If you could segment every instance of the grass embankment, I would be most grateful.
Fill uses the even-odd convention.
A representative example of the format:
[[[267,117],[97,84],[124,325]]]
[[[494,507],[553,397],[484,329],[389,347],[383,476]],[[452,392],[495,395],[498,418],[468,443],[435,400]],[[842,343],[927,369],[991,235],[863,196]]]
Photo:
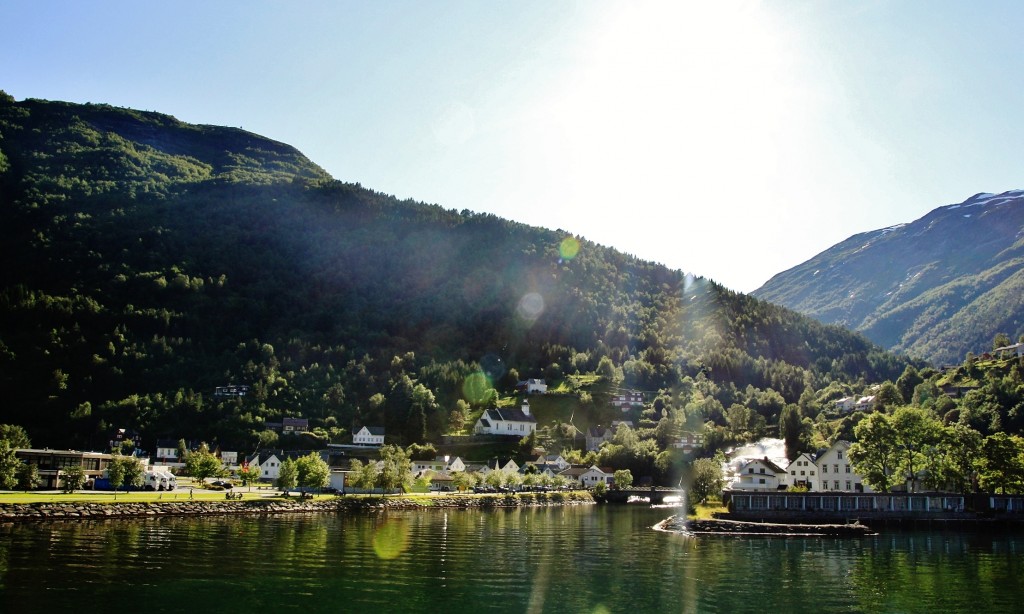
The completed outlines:
[[[686,515],[689,520],[708,520],[713,519],[713,514],[718,513],[727,513],[727,508],[719,501],[709,501],[709,502],[695,505],[695,513]]]

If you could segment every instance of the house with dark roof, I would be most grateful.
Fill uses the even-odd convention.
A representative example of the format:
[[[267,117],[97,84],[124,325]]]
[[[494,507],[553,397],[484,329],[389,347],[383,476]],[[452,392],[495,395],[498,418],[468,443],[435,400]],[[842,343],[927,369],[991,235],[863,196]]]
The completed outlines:
[[[599,425],[589,428],[586,434],[586,451],[595,451],[599,450],[602,444],[607,441],[611,441],[614,436],[614,428],[603,427]]]
[[[528,399],[524,401],[520,408],[498,408],[485,410],[474,426],[474,433],[477,434],[525,437],[536,431],[537,419],[531,413]]]

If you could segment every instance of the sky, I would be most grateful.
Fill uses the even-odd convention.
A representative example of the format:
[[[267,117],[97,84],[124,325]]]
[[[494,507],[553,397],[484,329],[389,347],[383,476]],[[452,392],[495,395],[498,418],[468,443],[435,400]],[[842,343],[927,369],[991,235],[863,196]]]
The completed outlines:
[[[1024,188],[1024,34],[1024,2],[904,0],[645,1],[561,0],[191,1],[166,2],[5,0],[0,5],[0,88],[15,97],[99,103],[163,112],[192,123],[236,126],[294,146],[337,179],[403,198],[495,215],[577,236],[747,292],[854,234],[915,220],[936,207],[961,202],[974,194]]]

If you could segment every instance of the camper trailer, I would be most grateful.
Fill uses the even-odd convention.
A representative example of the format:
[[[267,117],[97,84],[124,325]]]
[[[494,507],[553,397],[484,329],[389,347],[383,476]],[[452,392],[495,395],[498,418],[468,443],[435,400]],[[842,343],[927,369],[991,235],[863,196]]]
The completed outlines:
[[[176,489],[176,477],[165,469],[153,468],[147,470],[144,475],[144,489],[154,491],[170,491]]]

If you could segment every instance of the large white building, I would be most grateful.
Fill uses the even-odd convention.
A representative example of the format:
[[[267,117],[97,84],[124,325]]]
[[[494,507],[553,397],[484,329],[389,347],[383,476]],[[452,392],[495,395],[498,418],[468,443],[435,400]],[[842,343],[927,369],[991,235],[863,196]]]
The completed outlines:
[[[874,492],[859,474],[855,472],[847,454],[852,443],[840,440],[816,454],[804,452],[784,468],[767,458],[750,460],[742,465],[738,478],[729,487],[736,490],[778,490],[790,487],[801,487],[813,492]]]

